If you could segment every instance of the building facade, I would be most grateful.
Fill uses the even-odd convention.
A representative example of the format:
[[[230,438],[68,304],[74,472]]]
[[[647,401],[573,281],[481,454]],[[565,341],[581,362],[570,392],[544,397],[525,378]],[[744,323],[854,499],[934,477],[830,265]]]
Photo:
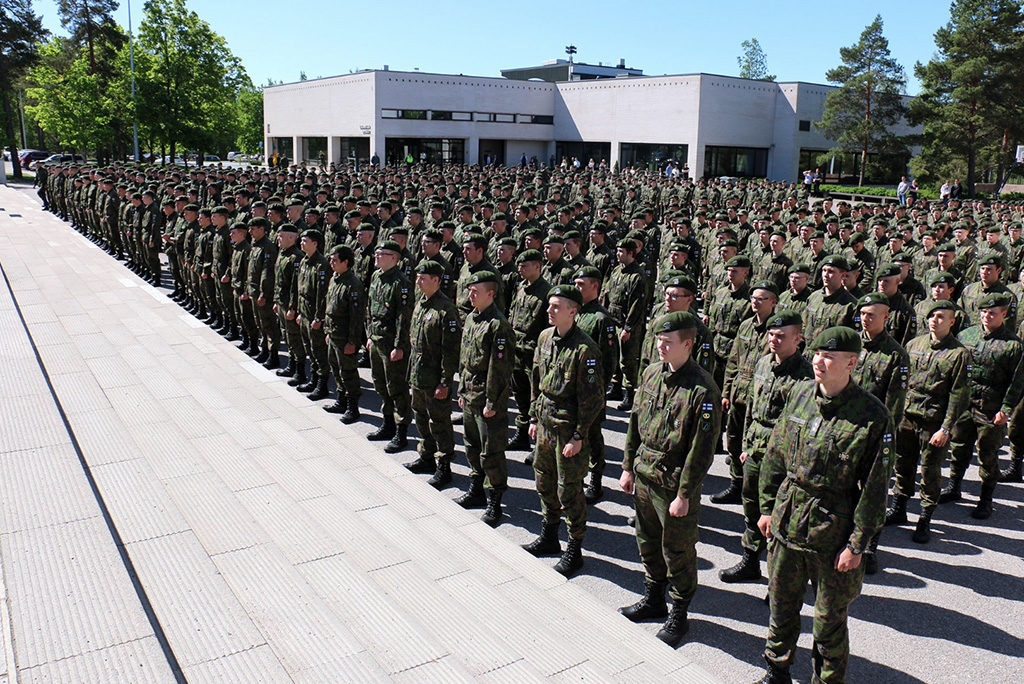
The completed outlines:
[[[797,181],[804,169],[816,167],[815,158],[833,146],[812,124],[820,120],[829,86],[798,82],[776,83],[702,73],[666,76],[625,76],[561,82],[376,70],[264,88],[265,152],[269,161],[275,154],[294,160],[334,163],[378,158],[381,164],[414,161],[517,165],[522,160],[558,165],[564,158],[578,157],[582,163],[605,161],[610,167],[643,166],[670,160],[687,165],[691,177],[741,176]],[[913,132],[904,125],[898,133]]]

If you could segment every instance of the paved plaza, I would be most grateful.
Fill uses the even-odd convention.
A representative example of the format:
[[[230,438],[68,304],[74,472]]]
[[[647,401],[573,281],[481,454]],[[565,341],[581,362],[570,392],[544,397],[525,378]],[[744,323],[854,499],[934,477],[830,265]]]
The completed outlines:
[[[653,636],[660,624],[632,625],[614,609],[637,598],[643,577],[632,531],[625,524],[630,499],[616,487],[627,417],[612,409],[605,427],[609,449],[605,499],[591,508],[583,572],[569,581],[518,547],[540,528],[539,503],[524,452],[510,452],[506,521],[495,531],[450,500],[467,481],[464,459],[456,464],[454,487],[439,493],[400,465],[414,453],[389,456],[362,436],[381,423],[372,388],[363,395],[365,422],[347,427],[236,348],[151,286],[57,218],[43,211],[30,188],[0,187],[0,579],[0,681],[123,682],[164,681],[614,681],[749,682],[759,678],[768,617],[764,584],[725,585],[717,572],[739,560],[740,506],[703,505],[698,551],[700,587],[690,609],[689,639],[675,652]],[[1024,485],[1000,485],[992,519],[978,522],[968,516],[980,488],[974,466],[965,482],[965,502],[939,507],[930,545],[912,544],[910,526],[884,530],[880,557],[882,568],[851,607],[851,682],[1013,682],[1024,678]],[[801,682],[810,680],[810,606],[804,606],[804,636],[793,673]],[[727,465],[718,456],[704,490],[714,492],[727,481]]]

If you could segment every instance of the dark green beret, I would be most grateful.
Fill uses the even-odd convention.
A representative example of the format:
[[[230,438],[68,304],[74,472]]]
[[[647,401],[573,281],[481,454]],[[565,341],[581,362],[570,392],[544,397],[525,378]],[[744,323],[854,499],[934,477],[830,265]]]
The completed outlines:
[[[979,310],[1003,306],[1009,306],[1011,302],[1011,295],[1006,293],[995,292],[982,296],[978,303]]]
[[[285,207],[283,203],[274,203],[270,204],[268,210],[277,212],[283,214],[285,211]]]
[[[589,265],[582,267],[576,271],[573,277],[574,279],[586,278],[595,279],[603,282],[604,276],[598,268]]]
[[[637,252],[637,246],[635,241],[629,238],[622,238],[615,247],[625,249],[632,252]]]
[[[902,269],[898,264],[894,263],[878,269],[875,275],[875,280],[885,277],[900,276],[902,273]]]
[[[716,232],[716,237],[723,235],[729,235],[733,237],[738,236],[735,230],[728,226],[724,226]]]
[[[950,310],[955,312],[959,312],[959,308],[952,300],[932,300],[926,304],[924,310],[925,318],[929,318],[933,312],[940,310]]]
[[[694,294],[699,291],[695,282],[691,277],[684,275],[675,275],[664,281],[664,287],[679,287],[685,289]]]
[[[860,353],[862,346],[860,335],[853,329],[843,326],[835,326],[822,331],[812,342],[809,346],[809,350],[813,352],[819,351],[836,352]]]
[[[579,231],[575,230],[568,231],[562,236],[564,240],[568,240],[573,239],[578,240],[582,240],[582,236]]]
[[[474,273],[469,277],[467,283],[470,285],[484,283],[499,283],[500,281],[498,274],[487,270],[482,270]]]
[[[768,328],[776,328],[794,325],[802,326],[802,318],[799,312],[793,310],[783,309],[770,316],[766,324]]]
[[[424,260],[415,268],[415,273],[440,277],[444,275],[444,267],[438,262],[431,260]]]
[[[474,233],[466,236],[461,243],[464,245],[471,245],[477,248],[481,248],[482,249],[487,247],[487,239],[481,234]]]
[[[294,206],[303,207],[305,206],[305,202],[301,199],[295,198],[288,202],[288,206],[290,207]]]
[[[428,229],[421,234],[421,239],[425,239],[429,241],[436,242],[441,242],[443,239],[443,235],[440,230],[434,229]]]
[[[386,240],[379,245],[376,249],[390,251],[400,255],[403,250],[400,244],[395,241],[391,240]]]
[[[361,222],[357,228],[357,232],[366,231],[375,231],[376,227],[372,223],[366,222]]]
[[[903,252],[900,252],[893,257],[893,262],[896,264],[913,264],[913,258],[911,254]]]
[[[130,199],[133,200],[137,200],[142,201],[143,197],[142,193],[136,192],[135,192],[130,195]]]
[[[280,233],[284,232],[293,233],[297,233],[298,231],[295,225],[288,223],[283,223],[277,227],[277,232]]]
[[[300,238],[304,238],[312,240],[316,240],[319,246],[322,246],[324,243],[324,237],[322,232],[318,230],[310,228],[305,230],[301,233]]]
[[[749,268],[751,267],[751,261],[746,255],[736,255],[728,260],[725,264],[726,268],[738,267]]]
[[[340,213],[340,207],[335,204],[329,204],[325,206],[324,211],[327,213]]]
[[[763,279],[753,283],[750,288],[751,291],[759,289],[769,291],[778,297],[778,288],[774,281],[765,279]]]
[[[497,212],[491,216],[492,223],[494,221],[507,221],[507,215],[503,212]]]
[[[985,233],[994,233],[1001,234],[1002,231],[1000,226],[996,225],[991,225],[985,229]]]
[[[669,244],[669,251],[680,251],[685,253],[690,254],[691,250],[690,246],[682,239],[674,239]]]
[[[269,228],[269,222],[266,218],[262,217],[253,217],[248,221],[248,225],[251,227],[259,226],[265,228],[263,229]]]
[[[780,237],[785,240],[788,240],[788,235],[785,231],[781,230],[772,230],[769,237]]]
[[[727,247],[739,248],[739,244],[737,240],[733,239],[727,239],[718,244],[718,248]]]
[[[421,208],[417,207],[411,207],[407,212],[408,215],[413,215],[413,214],[421,216],[423,216],[423,212]]]
[[[991,265],[1003,268],[1003,261],[1001,255],[993,251],[988,251],[978,259],[978,266]]]
[[[934,274],[933,274],[929,281],[928,285],[932,286],[938,283],[944,283],[952,286],[956,284],[956,277],[951,273],[947,271],[940,271]]]
[[[818,230],[820,231],[814,231],[810,234],[809,239],[813,240],[814,239],[818,239],[825,240],[825,232]]]
[[[390,234],[391,236],[397,235],[401,235],[408,236],[409,232],[408,228],[404,226],[398,226],[391,229]]]
[[[229,228],[230,231],[239,230],[247,233],[248,228],[247,224],[243,222],[234,222]]]
[[[351,219],[356,219],[361,218],[361,213],[357,210],[352,210],[344,214],[344,219],[348,220]]]
[[[864,242],[866,238],[865,234],[860,232],[855,232],[850,238],[849,243],[852,245],[858,243]]]
[[[534,261],[539,262],[543,261],[544,258],[541,252],[535,249],[527,249],[517,256],[516,263],[519,264]]]
[[[937,248],[937,253],[950,252],[956,253],[957,249],[955,244],[951,242],[948,242],[941,245]]]
[[[190,204],[186,204],[183,210],[185,211],[198,212],[200,208],[198,204],[192,203],[188,203]]]
[[[859,309],[867,306],[879,304],[889,307],[890,303],[887,295],[881,292],[876,291],[865,294],[857,302],[857,308]]]
[[[518,246],[517,240],[513,237],[509,236],[505,236],[498,240],[498,246],[509,246],[514,248]]]
[[[653,332],[656,334],[695,329],[697,326],[697,320],[695,316],[688,312],[679,311],[666,314],[662,316],[655,322]]]
[[[833,254],[824,258],[821,263],[821,267],[830,266],[845,271],[849,271],[850,269],[849,264],[843,256]]]
[[[564,244],[565,240],[563,236],[557,235],[549,235],[544,239],[543,243],[544,245],[551,244]]]
[[[306,210],[306,213],[311,214],[316,214],[317,216],[321,215],[321,210],[319,207],[313,206]],[[293,206],[295,205],[290,205]]]
[[[547,297],[560,297],[569,299],[578,305],[582,306],[582,294],[574,285],[556,285],[548,290]]]

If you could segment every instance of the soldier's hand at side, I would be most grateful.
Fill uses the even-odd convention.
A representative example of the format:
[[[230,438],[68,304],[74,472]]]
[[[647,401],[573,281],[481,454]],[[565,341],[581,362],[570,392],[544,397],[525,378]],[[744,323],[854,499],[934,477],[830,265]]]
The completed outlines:
[[[742,451],[739,457],[741,464],[746,462],[744,461],[746,461],[748,457],[748,453],[744,451],[743,453]]]
[[[855,554],[848,548],[844,548],[837,557],[835,566],[838,571],[843,572],[847,572],[856,569],[861,564],[861,554]]]
[[[286,312],[286,320],[296,320],[297,318],[296,313],[294,310],[290,310]]]
[[[272,308],[273,312],[276,314],[280,313],[279,312],[279,308],[277,304],[274,304]]]
[[[485,407],[482,412],[483,418],[492,418],[496,415],[496,411],[492,408]]]
[[[263,307],[266,305],[266,301],[265,297],[260,296],[257,300],[257,304],[259,307]]]
[[[537,437],[537,426],[535,423],[531,423],[528,428],[528,433],[531,440],[536,441]]]
[[[1009,417],[1008,415],[1001,411],[996,413],[992,423],[997,426],[1002,426],[1008,423]]]
[[[723,398],[722,401],[722,409],[723,413],[727,413],[729,410],[730,404],[730,400],[727,398]]]
[[[689,510],[689,502],[688,498],[684,498],[677,495],[670,504],[669,511],[670,516],[675,517],[682,517],[688,514]]]
[[[343,354],[348,355],[355,354],[357,347],[354,343],[347,343],[343,349]]]
[[[458,406],[460,410],[464,410],[464,403],[462,397],[459,397],[457,401]]]
[[[250,300],[250,296],[246,294],[242,293],[244,294],[239,295],[239,300],[242,301],[248,301]]]
[[[571,439],[563,448],[562,455],[566,458],[571,458],[576,456],[581,451],[582,445],[582,440]]]
[[[439,385],[434,392],[434,398],[438,400],[444,400],[448,398],[449,392],[449,387],[445,385]]]
[[[404,356],[404,351],[401,349],[393,349],[389,355],[389,359],[393,362],[397,362],[402,360]]]
[[[943,429],[939,429],[931,437],[928,443],[932,446],[942,448],[949,442],[950,436],[948,432]]]
[[[230,276],[226,274],[221,277],[220,282],[223,283],[229,283],[230,281]]]
[[[320,330],[322,326],[322,322],[318,319],[314,319],[311,323],[310,325],[311,329],[318,330]]]
[[[758,528],[761,532],[764,537],[767,538],[770,536],[771,526],[771,515],[762,515],[759,519],[757,523]]]
[[[631,337],[630,333],[626,330],[623,330],[620,334],[620,341],[623,343],[627,342],[630,338]]]
[[[633,494],[635,481],[634,474],[630,471],[623,470],[619,482],[620,487],[622,491],[628,494]]]

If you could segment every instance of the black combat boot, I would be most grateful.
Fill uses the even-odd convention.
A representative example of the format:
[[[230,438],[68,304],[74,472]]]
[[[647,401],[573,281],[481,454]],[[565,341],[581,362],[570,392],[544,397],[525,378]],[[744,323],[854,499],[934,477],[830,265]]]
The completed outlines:
[[[250,334],[249,339],[250,341],[249,348],[244,352],[255,360],[261,355],[259,336]]]
[[[279,368],[280,364],[280,355],[279,348],[271,346],[268,358],[263,362],[263,366],[269,370],[273,370]]]
[[[732,479],[727,488],[711,496],[710,501],[717,504],[732,504],[741,503],[742,483],[742,479]]]
[[[762,579],[762,575],[760,565],[760,553],[744,548],[742,559],[735,565],[727,569],[720,571],[719,576],[721,580],[726,583],[738,583],[758,581]]]
[[[358,397],[348,397],[348,404],[346,412],[341,417],[341,422],[346,425],[356,423],[360,418],[359,401]]]
[[[493,489],[489,489],[486,493],[487,503],[486,509],[482,515],[481,520],[493,528],[498,526],[502,517],[502,491]]]
[[[940,504],[959,501],[962,499],[961,488],[962,475],[959,476],[951,475],[945,488],[941,491],[939,499]]]
[[[229,341],[237,341],[240,339],[240,335],[239,330],[235,323],[230,324],[225,337]]]
[[[906,513],[906,509],[908,498],[907,496],[898,494],[894,496],[892,504],[886,511],[885,526],[899,525],[906,524],[908,520]]]
[[[408,445],[407,433],[409,424],[401,423],[396,426],[396,431],[394,435],[384,448],[384,452],[391,454],[398,453],[405,450]]]
[[[617,411],[627,412],[631,411],[633,407],[635,390],[631,386],[630,388],[624,388],[624,398],[616,407]]]
[[[1024,454],[1018,453],[1017,449],[1011,447],[1011,457],[1010,466],[1000,472],[1000,482],[1015,483],[1021,483],[1024,479],[1024,473],[1022,473],[1022,459],[1024,459]]]
[[[261,346],[257,338],[256,346],[260,349],[259,354],[255,358],[256,362],[261,364],[267,361],[270,355],[269,345],[264,342]]]
[[[531,449],[528,454],[524,459],[524,464],[529,466],[533,465],[535,457],[534,453]]]
[[[603,493],[602,473],[595,469],[591,470],[589,483],[584,492],[587,503],[594,503],[602,499]]]
[[[486,498],[484,493],[482,477],[472,477],[470,486],[468,490],[453,501],[465,509],[478,508],[483,508],[486,504]]]
[[[993,509],[992,503],[995,485],[989,484],[983,484],[981,489],[980,498],[975,508],[971,513],[972,518],[982,520],[987,519],[992,515]]]
[[[381,425],[378,429],[368,434],[367,439],[371,441],[380,441],[389,440],[395,435],[396,425],[392,415],[385,415]]]
[[[527,428],[518,425],[513,435],[507,446],[507,451],[527,451],[531,449],[531,444]]]
[[[452,476],[450,464],[452,458],[452,454],[442,454],[437,460],[437,464],[436,469],[432,476],[428,481],[428,484],[438,490],[442,489],[451,482]]]
[[[788,668],[781,668],[769,662],[766,672],[763,676],[756,684],[792,684],[792,679]]]
[[[296,365],[294,355],[289,355],[287,364],[284,368],[277,370],[275,374],[279,377],[286,377],[290,378],[294,376],[296,371]]]
[[[297,386],[297,390],[303,393],[310,393],[316,388],[319,381],[319,372],[311,371],[306,382]]]
[[[241,331],[241,341],[236,347],[245,353],[248,353],[252,342],[249,337],[247,332],[243,328]]]
[[[606,400],[611,401],[622,400],[623,398],[622,388],[621,383],[613,382],[606,388]]]
[[[671,612],[661,630],[656,634],[657,638],[661,640],[672,648],[676,648],[681,642],[688,630],[688,626],[687,605],[679,601],[675,601]]]
[[[645,581],[644,596],[638,601],[630,605],[618,608],[618,612],[634,623],[647,619],[667,617],[668,612],[664,595],[667,582]]]
[[[522,545],[522,548],[536,557],[551,555],[556,555],[562,552],[558,537],[558,533],[560,525],[560,520],[552,523],[542,522],[542,529],[540,535],[532,542]]]
[[[436,458],[432,454],[420,453],[416,460],[403,464],[410,472],[417,474],[432,474],[436,472],[438,466]]]
[[[294,375],[287,382],[288,386],[297,387],[303,385],[307,382],[307,377],[304,363],[296,365]]]
[[[919,516],[915,530],[912,535],[912,541],[919,544],[924,544],[929,542],[930,538],[930,524],[933,512],[932,510],[925,511]]]
[[[576,572],[582,568],[584,563],[582,553],[582,539],[578,539],[570,538],[562,555],[559,561],[555,564],[554,569],[560,574],[568,578],[573,576]]]
[[[335,402],[327,406],[323,407],[323,410],[329,413],[336,414],[344,413],[347,408],[347,398],[343,391],[339,389]]]
[[[328,397],[329,396],[328,385],[328,373],[322,372],[317,375],[317,382],[312,391],[307,397],[312,401],[318,401]]]

